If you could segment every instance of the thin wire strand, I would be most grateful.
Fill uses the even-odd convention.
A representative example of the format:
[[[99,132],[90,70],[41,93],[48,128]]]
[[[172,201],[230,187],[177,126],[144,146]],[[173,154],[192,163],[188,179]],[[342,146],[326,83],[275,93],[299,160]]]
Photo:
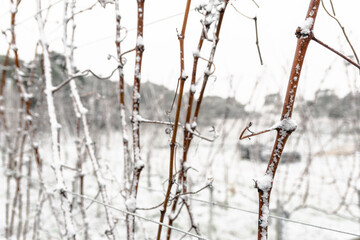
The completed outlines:
[[[179,13],[155,20],[151,22],[143,24],[145,25],[143,26],[148,26],[156,24],[170,19],[174,18],[178,16],[181,16],[185,13],[183,12],[179,12]],[[114,38],[114,36],[113,34],[102,38],[101,38],[82,44],[76,47],[79,48],[91,45],[108,39],[113,38]],[[138,28],[132,28],[127,31],[130,32],[135,30]],[[191,11],[195,10],[194,8],[192,9],[189,10]]]
[[[271,215],[270,213],[269,217],[272,218],[284,221],[302,225],[306,226],[320,229],[339,233],[353,236],[360,237],[360,234],[349,232],[317,225],[303,222],[295,220],[292,220],[288,218],[281,217],[276,215]],[[203,203],[221,207],[240,211],[256,215],[258,215],[258,212],[237,207],[216,202],[212,202],[200,199],[189,197],[191,200]],[[156,191],[161,192],[163,191],[155,189],[143,187],[141,188],[146,189],[152,191]]]
[[[270,214],[269,217],[272,218],[284,221],[302,225],[306,226],[320,229],[330,231],[339,233],[353,236],[360,237],[360,234],[353,233],[351,232],[347,232],[340,230],[326,227],[312,224],[299,221],[293,220],[286,218]],[[231,209],[258,215],[258,212],[244,209],[219,203],[215,202],[211,202],[199,199],[191,198],[189,196],[189,199],[200,202],[208,204],[214,205],[225,208]]]
[[[353,233],[351,232],[347,232],[340,230],[303,222],[289,219],[275,215],[270,214],[269,217],[287,222],[298,224],[319,229],[325,230],[353,236],[360,237],[360,234]],[[203,203],[221,207],[235,210],[252,214],[258,215],[258,212],[237,207],[216,202],[212,202],[196,198],[188,197],[191,200]],[[91,204],[96,203],[101,204],[113,209],[124,213],[133,215],[136,217],[152,222],[156,224],[160,224],[159,222],[143,217],[139,215],[127,212],[127,211],[116,208],[110,205],[107,205],[93,198],[88,197],[68,191],[67,192],[71,194],[91,201]],[[182,233],[196,237],[202,240],[207,240],[209,239],[185,231],[174,227],[169,226],[165,224],[161,224],[165,227],[171,228]],[[162,190],[144,187],[140,187],[140,188],[156,192],[163,192]],[[41,182],[37,179],[33,178],[28,178],[35,181]],[[27,178],[25,175],[21,177]],[[97,194],[95,198],[99,195]],[[91,207],[89,205],[87,208]]]
[[[79,194],[69,191],[65,190],[66,192],[78,197],[91,201],[96,203],[110,208],[117,211],[142,219],[146,221],[148,221],[174,230],[190,236],[195,237],[201,240],[209,240],[208,238],[194,234],[190,232],[185,231],[181,229],[162,223],[153,220],[139,215],[138,214],[129,212],[125,210],[120,209],[108,204],[106,204],[95,199]]]
[[[37,12],[36,13],[36,14],[30,16],[23,19],[17,23],[16,22],[15,26],[18,26],[24,23],[33,18],[40,13],[52,7],[61,2],[63,1],[61,0],[59,0],[51,4],[50,5],[43,8]]]

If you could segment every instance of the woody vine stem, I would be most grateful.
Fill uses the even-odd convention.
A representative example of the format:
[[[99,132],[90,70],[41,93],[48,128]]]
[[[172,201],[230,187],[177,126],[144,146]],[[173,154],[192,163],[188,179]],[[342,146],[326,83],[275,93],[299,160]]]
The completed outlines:
[[[276,130],[277,134],[271,156],[264,176],[256,181],[255,187],[257,188],[259,196],[258,234],[258,240],[268,240],[268,223],[270,196],[276,171],[286,142],[291,134],[296,128],[296,123],[291,118],[295,101],[296,93],[305,56],[308,46],[312,38],[312,32],[321,0],[311,0],[309,6],[305,22],[302,27],[299,27],[296,32],[298,37],[296,50],[290,76],[286,95],[283,106],[280,122],[274,125],[270,130]]]

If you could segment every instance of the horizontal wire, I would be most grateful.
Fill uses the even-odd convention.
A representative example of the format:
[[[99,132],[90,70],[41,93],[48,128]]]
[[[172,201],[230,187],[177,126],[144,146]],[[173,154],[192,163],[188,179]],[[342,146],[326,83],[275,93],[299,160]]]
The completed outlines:
[[[126,214],[131,215],[138,218],[160,225],[182,233],[190,236],[195,237],[201,240],[209,240],[208,238],[194,234],[172,226],[159,222],[156,221],[139,215],[135,213],[132,213],[122,209],[117,208],[111,205],[107,204],[104,203],[95,199],[93,199],[84,195],[79,194],[66,190],[65,189],[66,192],[78,197],[91,201],[92,201],[98,204],[108,207],[112,209]]]
[[[288,219],[290,218],[286,218],[274,215],[269,214],[269,217],[272,218],[284,221],[302,225],[306,226],[320,229],[330,231],[339,233],[353,236],[360,237],[360,234],[353,233],[331,228],[326,227],[312,224],[307,223],[299,221]],[[211,202],[199,199],[191,198],[188,199],[192,199],[192,200],[204,203],[214,205],[225,208],[236,210],[249,213],[258,215],[258,212],[244,209],[219,203],[215,202]]]
[[[66,191],[71,194],[108,207],[126,214],[132,215],[138,218],[155,223],[174,230],[197,238],[203,240],[207,240],[207,238],[185,231],[175,227],[169,226],[169,225],[152,220],[134,213],[129,212],[101,202],[86,196],[75,193],[74,192]],[[360,234],[353,233],[316,225],[298,221],[274,215],[269,215],[270,218],[272,218],[284,221],[302,225],[306,226],[320,229],[339,233],[353,236],[360,237]],[[199,202],[217,206],[221,207],[258,215],[258,212],[244,209],[216,202],[212,202],[200,199],[192,198],[188,198],[190,199]],[[28,17],[22,20],[15,24],[16,26],[20,25],[34,17],[39,13],[61,2],[63,0],[59,0],[42,9],[35,14]],[[152,25],[161,22],[178,16],[183,14],[183,12],[166,17],[156,20],[144,25],[147,26]],[[89,42],[78,46],[78,48],[81,47],[91,45],[98,42],[114,37],[113,35],[106,37]],[[155,189],[148,188],[144,188],[152,191],[156,191],[163,192]],[[132,31],[137,28],[132,28],[127,31]]]
[[[86,43],[78,45],[77,48],[81,48],[82,47],[87,46],[103,41],[111,38],[115,38],[115,34],[111,34],[113,35],[106,36],[102,38],[96,39],[92,41],[90,41]],[[148,26],[156,24],[170,19],[181,15],[185,13],[183,12],[182,12],[172,15],[159,19],[153,21],[148,23],[145,23],[144,26]],[[132,28],[128,29],[128,33],[129,32],[136,30],[138,28],[134,27],[136,28]],[[189,10],[193,10],[195,9],[191,9]]]
[[[43,8],[36,12],[36,14],[30,16],[23,19],[17,23],[15,23],[15,27],[16,26],[20,25],[35,17],[40,13],[41,13],[46,10],[61,2],[63,0],[59,0],[51,4],[50,5]]]
[[[339,233],[353,236],[360,237],[360,234],[358,234],[350,232],[346,232],[341,230],[335,229],[330,228],[313,224],[311,224],[295,220],[293,220],[275,215],[270,214],[269,217],[287,222],[289,222],[306,226],[320,229]],[[207,204],[235,210],[252,214],[257,215],[258,215],[258,212],[241,208],[234,206],[224,204],[217,202],[212,202],[200,199],[189,197],[189,199],[199,202]],[[68,191],[71,194],[79,196],[84,198],[98,203],[107,206],[107,205],[94,199],[84,196]],[[140,187],[140,188],[156,192],[163,192],[162,190],[145,187]],[[109,205],[108,207],[112,208],[116,210],[124,212],[128,214],[136,216],[136,213],[135,215],[124,210],[118,209],[114,207]],[[29,178],[33,180],[41,182],[39,180],[34,178]],[[201,237],[198,239],[207,239],[196,235],[195,237]],[[160,223],[152,220],[150,219],[151,222],[156,223]],[[166,225],[167,224],[162,224],[166,227],[172,228],[171,227]],[[178,229],[175,231],[180,231],[182,232],[184,230]],[[137,217],[141,218],[145,218],[144,217],[137,215]],[[22,177],[28,178],[28,176],[23,175]],[[147,220],[149,219],[144,219]]]
[[[144,217],[115,207],[101,202],[86,196],[82,195],[66,190],[66,192],[71,194],[94,202],[108,207],[121,212],[152,222],[156,224],[160,224],[168,228],[174,229],[174,230],[197,238],[203,240],[208,240],[208,239],[189,232],[187,232],[178,228],[167,225]],[[315,228],[334,232],[357,237],[360,237],[360,234],[349,232],[331,228],[294,220],[293,220],[275,215],[269,214],[269,217],[283,221],[297,224]],[[258,215],[258,212],[237,207],[217,202],[212,202],[196,198],[188,197],[191,200],[211,205],[218,206],[224,208],[231,209],[256,215]],[[162,190],[145,187],[139,187],[145,189],[151,191],[162,193]],[[38,179],[30,178],[31,180],[35,180],[40,182]],[[27,176],[21,176],[27,178]]]
[[[306,226],[320,229],[339,233],[353,236],[360,237],[360,234],[353,233],[331,228],[326,227],[312,224],[299,221],[295,220],[291,220],[291,219],[269,214],[269,217],[272,218],[284,221],[302,225]],[[189,197],[189,199],[199,202],[217,206],[224,208],[226,208],[248,213],[258,215],[258,212],[237,207],[224,204],[216,202],[212,202],[200,199],[194,198]],[[143,187],[140,188],[146,189],[152,191],[162,192],[161,190]]]

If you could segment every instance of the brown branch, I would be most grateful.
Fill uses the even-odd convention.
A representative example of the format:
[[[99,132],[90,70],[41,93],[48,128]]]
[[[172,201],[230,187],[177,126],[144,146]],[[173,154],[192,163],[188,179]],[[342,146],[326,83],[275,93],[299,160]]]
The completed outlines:
[[[261,54],[259,43],[258,29],[257,22],[257,17],[254,17],[255,28],[256,38],[256,44],[257,48],[260,61],[261,65],[263,65],[262,55]]]
[[[255,0],[252,0],[253,4],[254,3],[259,9],[260,7]]]
[[[174,123],[172,122],[168,122],[156,120],[143,119],[145,118],[139,117],[141,118],[137,120],[141,123],[156,124],[171,126],[174,126]],[[212,138],[201,135],[198,131],[195,132],[188,128],[187,131],[188,132],[189,132],[195,136],[199,138],[207,141],[212,142],[217,138],[217,135],[215,133],[214,136]],[[178,125],[182,128],[184,129],[187,127],[183,126],[179,121]]]
[[[296,129],[296,125],[290,123],[293,110],[297,88],[301,71],[307,48],[311,40],[312,32],[321,0],[310,0],[309,8],[306,17],[306,26],[297,29],[297,37],[298,37],[296,50],[290,76],[286,95],[281,116],[282,123],[275,128],[277,130],[277,134],[271,156],[264,176],[260,180],[256,181],[256,187],[259,193],[259,206],[258,229],[258,240],[267,239],[268,233],[268,224],[270,197],[276,171],[284,148],[287,140],[291,134]]]
[[[113,70],[109,76],[105,77],[101,77],[94,73],[92,70],[88,69],[83,71],[79,74],[72,76],[61,83],[57,86],[53,87],[52,93],[54,94],[55,93],[68,84],[73,80],[77,78],[86,76],[90,73],[91,74],[95,77],[100,80],[107,80],[113,76],[113,74],[120,68],[119,66]]]
[[[187,160],[187,156],[191,141],[193,137],[196,133],[196,120],[194,120],[192,126],[190,123],[191,116],[195,92],[197,68],[198,61],[200,57],[200,53],[204,40],[208,39],[207,34],[210,28],[210,24],[206,24],[206,18],[211,14],[211,10],[207,10],[204,14],[205,20],[201,22],[203,26],[200,38],[196,52],[194,52],[193,57],[194,57],[192,75],[188,105],[186,116],[186,122],[184,130],[183,149],[183,157],[180,163],[180,173],[178,177],[178,183],[182,185],[182,189],[183,193],[187,193],[187,176],[185,166]],[[219,35],[221,27],[222,21],[228,2],[229,1],[225,1],[224,4],[217,14],[219,14],[218,18],[215,22],[210,58],[205,60],[208,62],[206,69],[204,73],[204,77],[203,86],[201,90],[200,96],[203,94],[206,86],[206,82],[211,74],[215,73],[210,71],[212,66],[217,44],[219,40]],[[199,228],[196,226],[195,221],[190,209],[190,203],[186,203],[191,223],[198,235],[200,235]],[[176,210],[178,198],[173,201],[172,214],[174,214]],[[198,110],[195,114],[196,118],[198,117],[200,106],[198,101],[196,106]],[[167,239],[170,239],[171,234],[171,230],[168,229],[167,235]],[[172,226],[174,219],[169,218],[168,224]]]
[[[125,51],[125,52],[120,54],[119,56],[120,60],[124,55],[129,53],[133,51],[136,51],[136,48],[132,48],[134,49],[131,49],[127,51]],[[122,61],[121,64],[123,64]]]
[[[122,57],[123,56],[131,51],[136,49],[132,49],[123,53],[121,51],[121,46],[122,40],[126,38],[127,30],[125,36],[121,40],[121,22],[120,5],[119,0],[115,0],[115,5],[116,27],[116,38],[115,42],[117,54],[117,60],[119,64],[119,89],[120,111],[120,116],[122,136],[123,150],[123,164],[124,168],[123,173],[123,180],[124,178],[123,188],[125,192],[124,197],[126,200],[130,198],[130,191],[129,187],[131,186],[131,166],[132,162],[131,157],[129,146],[129,142],[127,130],[126,116],[125,107],[125,91],[124,74],[123,70],[124,64]],[[127,235],[129,239],[130,234],[131,220],[129,215],[126,215],[126,223]]]
[[[257,18],[256,16],[254,17],[250,17],[244,14],[240,11],[231,3],[230,3],[231,5],[235,10],[237,12],[244,17],[250,20],[254,20],[255,28],[256,42],[255,42],[256,44],[259,57],[261,65],[263,65],[263,62],[261,53],[259,43],[259,38],[257,22]],[[255,1],[254,3],[256,4]],[[259,7],[258,4],[257,6]]]
[[[6,80],[6,75],[8,67],[9,58],[10,50],[10,43],[7,50],[7,52],[4,59],[2,72],[1,76],[0,89],[0,114],[3,125],[6,134],[8,131],[7,122],[5,113],[4,102],[4,91]],[[10,141],[8,137],[6,137],[7,140],[10,144]]]
[[[20,101],[20,108],[18,120],[19,130],[15,141],[17,144],[19,139],[21,145],[15,147],[16,151],[19,151],[18,170],[17,174],[20,176],[22,175],[22,169],[24,157],[24,152],[26,141],[28,134],[28,130],[31,124],[31,119],[27,119],[31,117],[30,109],[31,103],[31,96],[27,93],[21,73],[20,60],[19,61],[18,50],[16,44],[15,23],[16,17],[21,0],[17,0],[15,9],[11,11],[11,40],[10,47],[12,50],[14,55],[15,71],[15,78],[18,90]],[[13,206],[9,230],[9,235],[12,236],[12,231],[13,223],[15,215],[15,208],[18,204],[18,217],[17,238],[20,238],[23,226],[22,207],[23,203],[22,199],[21,182],[21,177],[15,177],[16,181],[16,191],[13,202]],[[15,0],[11,0],[11,4],[15,4]],[[23,116],[25,111],[25,117]]]
[[[195,111],[192,121],[194,123],[196,123],[199,115],[202,101],[208,80],[210,75],[210,71],[215,54],[218,42],[223,19],[225,10],[229,0],[225,0],[225,4],[224,8],[220,13],[219,19],[215,28],[213,44],[210,55],[209,61],[203,76],[203,82],[199,97],[196,104]],[[192,133],[187,137],[191,138]]]
[[[68,21],[74,18],[75,16],[84,12],[92,10],[97,4],[99,2],[95,2],[95,3],[88,7],[77,12],[73,14],[72,15],[67,21]]]
[[[168,185],[162,210],[160,212],[160,222],[163,223],[169,200],[173,183],[174,183],[173,174],[174,165],[175,145],[177,133],[181,107],[183,94],[184,86],[187,77],[185,73],[184,52],[185,51],[184,46],[184,42],[187,23],[191,2],[191,0],[187,0],[184,17],[183,22],[182,29],[180,34],[178,34],[178,38],[180,46],[180,78],[179,76],[180,86],[179,93],[176,112],[174,123],[173,131],[170,146],[170,153],[169,168],[169,172]],[[162,225],[158,225],[157,240],[160,240],[161,238]]]
[[[191,195],[195,195],[199,193],[203,190],[207,188],[212,186],[212,182],[209,183],[199,189],[195,191],[182,193],[181,191],[177,191],[177,192],[174,196],[169,198],[169,202],[170,202],[176,199],[181,196]],[[164,204],[164,201],[152,207],[144,208],[146,207],[138,207],[135,209],[140,210],[152,210],[157,208]]]
[[[356,63],[352,60],[336,50],[332,48],[318,39],[313,35],[312,36],[312,40],[313,40],[324,47],[333,52],[347,61],[356,67],[360,69],[360,65]]]
[[[179,87],[179,82],[180,82],[178,79],[176,88],[174,94],[174,96],[172,102],[170,106],[170,109],[165,113],[170,114],[172,112],[173,108],[173,107],[175,103],[176,98]]]
[[[330,3],[333,13],[333,15],[336,16],[336,15],[334,7],[332,0],[328,0],[330,1]]]
[[[247,128],[246,126],[242,132],[239,138],[241,140],[255,136],[260,135],[264,133],[266,133],[272,130],[274,129],[269,129],[254,133],[244,136],[243,136],[246,130],[250,131],[248,126]]]
[[[211,64],[212,64],[213,68],[214,66],[213,72],[212,70],[209,74],[209,76],[213,75],[216,70],[216,67],[214,62],[212,62],[209,60],[200,56],[199,57],[199,58],[206,61]]]
[[[359,59],[355,50],[348,37],[344,27],[343,27],[341,23],[338,19],[339,18],[335,17],[335,12],[333,6],[332,1],[330,1],[332,9],[333,9],[334,15],[331,14],[327,9],[324,4],[323,0],[321,0],[321,2],[322,6],[327,14],[337,22],[342,31],[344,36],[350,47],[356,59],[358,64],[360,64]]]
[[[141,151],[140,144],[140,123],[138,119],[140,107],[140,97],[141,75],[142,64],[144,48],[143,38],[144,30],[144,4],[145,0],[137,0],[137,35],[136,48],[135,65],[134,78],[133,89],[132,116],[132,125],[133,147],[133,156],[134,160],[130,190],[126,203],[130,200],[132,201],[136,201],[138,190],[139,181],[141,172],[144,167],[144,163],[141,159],[140,152]],[[135,237],[135,219],[133,215],[126,215],[127,229],[127,234],[128,240],[133,240]],[[126,204],[127,210],[135,214],[136,208],[129,208],[127,204]],[[121,64],[121,57],[120,59],[119,59]],[[125,159],[126,162],[129,159]],[[119,52],[119,48],[117,51]]]

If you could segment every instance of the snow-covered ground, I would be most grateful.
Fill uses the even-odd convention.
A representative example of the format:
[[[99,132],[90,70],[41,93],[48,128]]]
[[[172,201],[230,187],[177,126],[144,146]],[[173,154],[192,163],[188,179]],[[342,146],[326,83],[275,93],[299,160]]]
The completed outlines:
[[[338,134],[334,137],[332,132],[322,133],[315,129],[311,131],[302,131],[300,122],[299,129],[292,134],[285,148],[287,152],[298,151],[301,156],[301,161],[292,163],[280,162],[276,175],[270,203],[270,214],[305,223],[352,233],[360,234],[360,221],[359,194],[356,190],[356,183],[359,179],[360,165],[360,153],[356,148],[356,140],[353,135]],[[189,172],[191,191],[196,191],[208,183],[209,178],[213,178],[213,189],[208,188],[195,195],[190,196],[193,210],[202,234],[210,239],[256,239],[257,229],[258,194],[254,186],[254,180],[262,176],[268,164],[255,158],[249,160],[241,158],[240,145],[252,146],[257,143],[269,147],[273,145],[275,133],[268,133],[238,142],[238,138],[242,129],[246,125],[243,121],[228,120],[224,123],[218,123],[219,136],[213,144],[200,139],[194,139],[189,154],[189,163],[192,168]],[[162,126],[144,126],[141,131],[142,157],[146,165],[141,175],[138,197],[136,206],[142,208],[152,207],[163,201],[167,181],[169,154],[169,137]],[[123,169],[122,140],[120,132],[113,132],[109,135],[101,134],[96,137],[96,147],[112,205],[120,209],[125,209],[124,200],[121,194]],[[270,218],[269,239],[301,240],[314,239],[355,239],[355,236],[348,235],[286,221],[281,224],[275,219]],[[106,222],[104,216],[103,206],[85,199],[91,239],[105,239]],[[59,239],[54,218],[46,201],[42,211],[42,224],[41,239]],[[56,187],[50,163],[49,143],[44,136],[39,142],[44,164],[44,172],[49,193]],[[85,195],[101,201],[90,163],[86,163],[84,168],[85,178]],[[154,239],[156,235],[157,225],[151,222],[137,219],[136,239]],[[76,150],[73,137],[63,139],[63,157],[66,165],[73,166],[76,161]],[[32,202],[30,218],[30,232],[33,222],[39,186],[38,178],[35,169],[32,173]],[[182,214],[173,225],[188,232],[190,227],[187,212],[183,209]],[[122,237],[126,234],[123,213],[113,209],[114,216],[118,219],[117,228]],[[138,214],[158,222],[160,208],[152,210],[137,210]],[[83,236],[82,217],[77,207],[74,213],[78,236]],[[75,175],[74,170],[64,169],[68,189],[72,190],[71,181]],[[0,193],[0,210],[4,213],[5,200],[5,187]],[[181,141],[179,140],[176,162],[179,163],[182,150]],[[173,239],[180,239],[184,234],[173,231]],[[5,168],[2,164],[1,182],[5,183]],[[278,238],[279,229],[282,229],[283,238]],[[206,129],[202,129],[202,134],[211,135]],[[253,127],[261,131],[261,125]],[[4,215],[2,213],[0,219],[3,224]],[[4,238],[4,227],[0,233]],[[54,206],[60,206],[56,199]],[[55,210],[61,216],[60,208]],[[75,207],[76,198],[73,203]]]

